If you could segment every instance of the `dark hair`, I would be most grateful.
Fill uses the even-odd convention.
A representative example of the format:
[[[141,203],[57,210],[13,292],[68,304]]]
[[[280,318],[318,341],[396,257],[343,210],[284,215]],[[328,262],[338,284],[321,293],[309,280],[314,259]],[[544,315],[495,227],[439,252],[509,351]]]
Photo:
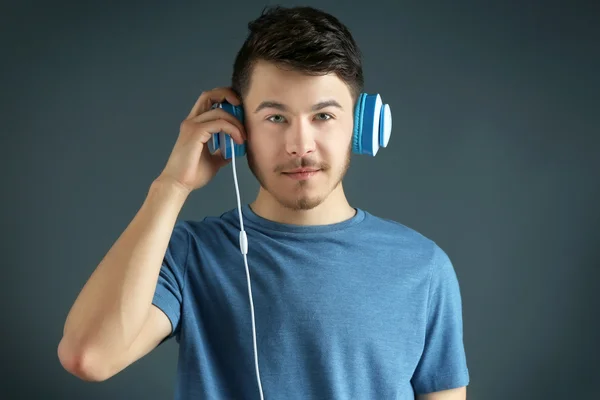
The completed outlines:
[[[260,60],[273,63],[279,66],[311,75],[334,73],[349,87],[355,101],[358,95],[363,91],[364,81],[360,51],[347,27],[336,18],[325,12],[311,7],[303,6],[288,8],[280,6],[265,7],[260,17],[248,23],[249,34],[235,58],[232,79],[232,87],[242,98],[247,93],[253,68],[256,62]]]

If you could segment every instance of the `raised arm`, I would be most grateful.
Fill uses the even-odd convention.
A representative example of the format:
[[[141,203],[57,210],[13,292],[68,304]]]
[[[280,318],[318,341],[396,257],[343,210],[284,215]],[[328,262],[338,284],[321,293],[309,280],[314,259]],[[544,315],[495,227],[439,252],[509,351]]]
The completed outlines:
[[[232,115],[221,109],[212,109],[212,104],[226,100],[235,105],[240,105],[239,97],[229,88],[219,88],[202,93],[181,126],[180,133],[166,166],[158,178],[152,183],[145,201],[136,215],[93,272],[81,291],[67,316],[62,338],[58,346],[58,356],[65,369],[84,380],[103,380],[112,376],[150,351],[173,330],[170,319],[152,303],[166,252],[173,234],[177,218],[189,194],[194,190],[203,187],[211,180],[221,167],[229,163],[219,153],[211,154],[205,145],[214,133],[222,131],[230,135],[238,145],[244,142],[246,135],[242,124]]]

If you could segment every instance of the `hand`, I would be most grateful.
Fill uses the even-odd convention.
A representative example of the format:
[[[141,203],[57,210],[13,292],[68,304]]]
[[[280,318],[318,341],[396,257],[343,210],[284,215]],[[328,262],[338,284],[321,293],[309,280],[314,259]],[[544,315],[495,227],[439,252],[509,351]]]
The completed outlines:
[[[235,143],[242,144],[246,138],[246,134],[243,124],[235,117],[222,109],[211,109],[212,105],[225,100],[233,105],[240,105],[241,101],[231,88],[217,88],[201,94],[187,117],[180,125],[180,133],[164,169],[156,180],[176,184],[190,192],[206,185],[216,174],[220,168],[228,164],[231,160],[224,159],[218,150],[215,154],[210,154],[206,145],[207,141],[211,139],[212,134],[222,131],[230,135]]]

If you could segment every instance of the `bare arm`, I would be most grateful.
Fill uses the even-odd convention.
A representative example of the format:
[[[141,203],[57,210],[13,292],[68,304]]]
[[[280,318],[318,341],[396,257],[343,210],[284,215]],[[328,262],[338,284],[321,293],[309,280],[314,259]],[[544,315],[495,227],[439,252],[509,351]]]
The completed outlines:
[[[148,352],[170,333],[170,322],[163,313],[151,304],[163,259],[179,213],[189,192],[173,184],[162,183],[158,180],[153,182],[142,206],[132,221],[111,248],[87,281],[68,314],[58,352],[61,363],[68,371],[85,380],[105,380]]]
[[[466,387],[462,387],[460,388],[447,390],[421,395],[417,395],[416,400],[466,400]]]

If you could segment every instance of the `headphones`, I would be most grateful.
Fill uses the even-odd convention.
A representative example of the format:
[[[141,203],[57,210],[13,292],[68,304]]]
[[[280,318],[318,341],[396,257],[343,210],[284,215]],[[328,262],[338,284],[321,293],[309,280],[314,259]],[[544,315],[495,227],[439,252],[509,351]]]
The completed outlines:
[[[356,103],[354,115],[354,126],[352,142],[352,152],[355,154],[361,154],[375,156],[380,148],[384,148],[388,145],[391,135],[392,123],[391,111],[389,105],[382,102],[382,97],[378,94],[373,94],[361,93],[358,98]],[[226,159],[232,158],[232,143],[235,157],[243,157],[246,153],[246,143],[240,145],[232,141],[227,140],[227,134],[223,132],[212,134],[212,138],[208,143],[208,147],[211,154],[213,154],[220,149],[222,156]],[[228,112],[237,118],[240,122],[244,123],[244,115],[242,106],[235,106],[227,102],[213,104],[212,108],[221,108]]]

